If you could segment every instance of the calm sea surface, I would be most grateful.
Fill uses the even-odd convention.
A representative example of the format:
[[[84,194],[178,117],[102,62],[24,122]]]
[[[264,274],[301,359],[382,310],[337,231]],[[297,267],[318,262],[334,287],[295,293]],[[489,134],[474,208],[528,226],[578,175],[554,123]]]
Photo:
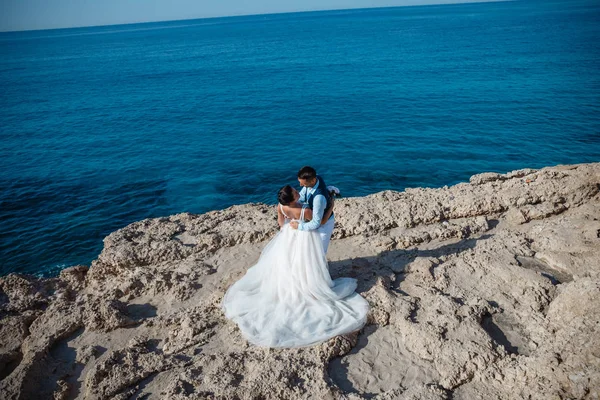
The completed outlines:
[[[600,161],[600,2],[599,1],[526,1],[269,15],[0,34],[0,275],[18,271],[52,276],[65,266],[90,263],[102,249],[102,240],[108,233],[140,219],[184,212],[200,213],[248,202],[275,203],[278,187],[295,181],[295,173],[304,164],[312,165],[346,196],[360,196],[384,190],[419,186],[436,187],[468,180],[471,174],[487,171],[505,172],[520,168]]]

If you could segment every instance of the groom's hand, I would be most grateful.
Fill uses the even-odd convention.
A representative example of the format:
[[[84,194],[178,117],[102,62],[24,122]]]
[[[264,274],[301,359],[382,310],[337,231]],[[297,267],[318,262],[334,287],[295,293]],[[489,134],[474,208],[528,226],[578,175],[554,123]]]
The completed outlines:
[[[298,221],[292,221],[291,220],[290,225],[293,229],[297,229],[298,227]]]

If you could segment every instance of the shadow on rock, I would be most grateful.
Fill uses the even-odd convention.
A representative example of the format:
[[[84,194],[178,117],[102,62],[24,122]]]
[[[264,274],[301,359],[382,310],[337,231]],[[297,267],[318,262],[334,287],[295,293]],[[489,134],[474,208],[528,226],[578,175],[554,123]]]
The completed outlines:
[[[336,357],[329,363],[328,370],[329,375],[333,382],[342,390],[347,393],[352,393],[359,394],[364,398],[368,399],[372,398],[376,395],[372,393],[364,393],[357,389],[352,381],[348,377],[349,372],[348,365],[346,362],[345,357]],[[355,354],[359,352],[369,344],[369,337],[378,327],[374,325],[369,325],[362,330],[360,334],[356,345],[349,354]]]
[[[396,249],[383,251],[376,256],[356,258],[329,262],[329,268],[332,278],[343,277],[352,277],[358,279],[358,292],[367,292],[375,285],[379,277],[391,279],[389,288],[402,294],[407,295],[399,289],[400,284],[404,279],[406,272],[406,267],[418,258],[429,258],[442,259],[449,256],[454,256],[466,251],[474,249],[478,242],[492,238],[492,234],[485,234],[475,238],[469,238],[435,248],[422,250],[417,248],[411,249]]]
[[[126,307],[126,312],[129,317],[136,322],[141,321],[147,318],[157,317],[157,308],[149,303],[144,304],[128,304]]]
[[[479,241],[490,239],[492,234],[486,234],[475,238],[470,238],[447,244],[431,249],[404,249],[386,250],[374,256],[342,260],[328,263],[333,278],[348,276],[356,278],[358,282],[358,291],[364,295],[369,293],[373,289],[377,292],[382,293],[381,289],[374,288],[378,285],[382,285],[383,289],[407,299],[406,303],[410,304],[407,316],[412,323],[418,323],[417,316],[419,305],[413,298],[400,289],[400,284],[409,273],[421,273],[421,271],[406,268],[418,258],[433,259],[438,260],[427,265],[427,273],[433,275],[435,268],[447,258],[474,249]],[[366,391],[361,391],[349,377],[349,365],[346,356],[359,354],[369,345],[370,337],[382,326],[387,325],[387,319],[381,319],[374,315],[367,326],[360,332],[356,346],[346,355],[332,359],[329,364],[328,371],[330,377],[337,387],[346,393],[358,394],[363,398],[373,398],[377,394]],[[498,341],[510,351],[513,347],[503,334],[499,327],[495,332]],[[409,351],[400,355],[405,362],[410,362],[412,356]],[[421,366],[415,365],[414,368],[407,367],[406,373],[410,375],[413,370],[422,372]],[[463,305],[462,299],[451,297],[457,304]],[[371,312],[376,312],[377,306]]]

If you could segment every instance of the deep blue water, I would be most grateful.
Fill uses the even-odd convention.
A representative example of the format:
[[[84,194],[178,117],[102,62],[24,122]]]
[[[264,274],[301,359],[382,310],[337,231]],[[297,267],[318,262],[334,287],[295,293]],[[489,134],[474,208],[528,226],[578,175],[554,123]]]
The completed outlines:
[[[383,190],[422,186],[433,187],[465,181],[473,174],[486,171],[506,172],[518,168],[600,161],[600,5],[599,1],[525,1],[269,15],[0,34],[0,274],[19,272],[53,275],[64,266],[90,263],[101,250],[103,236],[136,220],[185,212],[200,213],[241,203],[258,202],[275,203],[276,190],[285,183],[295,183],[295,172],[306,163],[313,166],[347,196],[359,196]]]

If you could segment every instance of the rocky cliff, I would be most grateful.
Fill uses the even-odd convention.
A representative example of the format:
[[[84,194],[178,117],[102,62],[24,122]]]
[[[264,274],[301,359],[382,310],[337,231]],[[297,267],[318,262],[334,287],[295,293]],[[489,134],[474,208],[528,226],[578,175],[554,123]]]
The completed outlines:
[[[107,236],[102,252],[89,268],[81,265],[63,270],[59,277],[49,279],[13,274],[0,278],[0,391],[3,399],[214,399],[520,399],[600,398],[600,163],[474,175],[469,182],[439,189],[408,189],[404,192],[386,191],[362,198],[336,200],[336,228],[328,256],[332,277],[351,276],[359,280],[358,291],[372,304],[368,324],[362,331],[307,348],[276,350],[248,346],[234,323],[224,318],[219,307],[224,291],[256,261],[264,244],[277,232],[274,207],[261,204],[242,205],[201,215],[183,214],[137,222]]]

